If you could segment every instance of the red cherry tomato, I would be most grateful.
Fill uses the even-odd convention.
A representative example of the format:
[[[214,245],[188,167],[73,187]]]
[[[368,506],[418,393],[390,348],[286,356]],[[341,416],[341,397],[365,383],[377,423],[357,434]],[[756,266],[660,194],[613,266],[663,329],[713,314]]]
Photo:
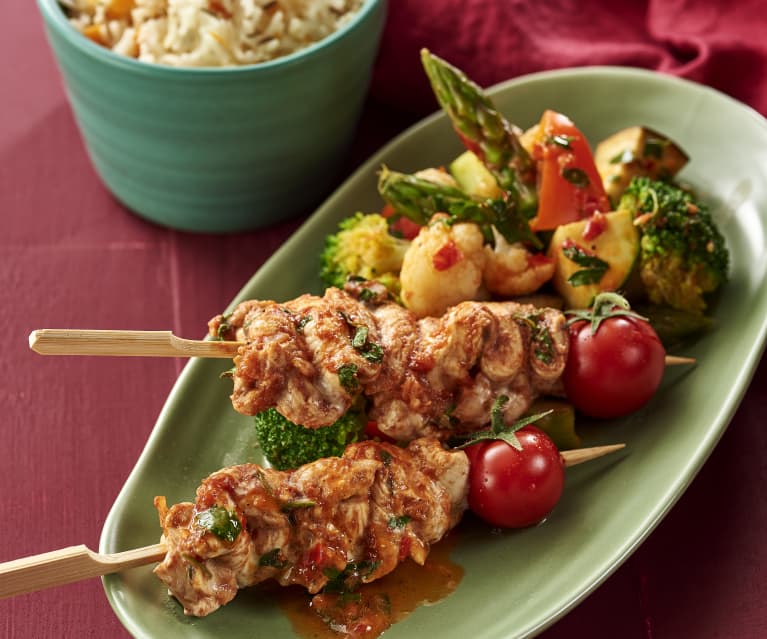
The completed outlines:
[[[579,412],[588,416],[600,418],[612,418],[626,415],[639,409],[654,395],[661,381],[665,366],[665,350],[659,338],[649,323],[641,319],[628,316],[611,316],[601,321],[596,331],[592,334],[591,323],[585,320],[575,321],[570,327],[570,349],[563,379],[567,397]]]
[[[564,486],[564,464],[558,450],[550,438],[541,430],[533,426],[527,426],[515,432],[523,450],[518,450],[503,440],[484,440],[465,449],[470,462],[468,503],[471,510],[481,518],[494,526],[509,528],[520,528],[538,523],[547,516],[559,500]]]

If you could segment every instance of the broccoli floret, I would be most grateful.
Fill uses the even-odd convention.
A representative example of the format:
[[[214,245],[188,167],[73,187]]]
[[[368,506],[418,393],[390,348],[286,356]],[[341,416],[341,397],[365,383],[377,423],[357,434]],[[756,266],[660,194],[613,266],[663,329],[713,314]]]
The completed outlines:
[[[395,296],[399,294],[399,273],[405,253],[410,243],[391,234],[387,220],[381,214],[364,214],[359,212],[340,223],[338,232],[327,237],[325,247],[321,255],[321,265],[320,276],[326,285],[342,288],[350,276],[379,281],[385,285]]]
[[[641,244],[640,276],[651,302],[694,313],[703,313],[706,307],[704,295],[714,291],[727,279],[729,256],[723,236],[716,227],[706,206],[697,200],[688,192],[672,184],[643,177],[633,179],[620,200],[619,208],[631,210],[642,233]]]
[[[280,470],[292,469],[324,457],[340,456],[348,444],[358,441],[366,423],[363,413],[353,408],[332,425],[315,429],[310,429],[292,422],[279,413],[276,409],[271,408],[255,415],[255,426],[257,439],[265,457],[274,467]]]

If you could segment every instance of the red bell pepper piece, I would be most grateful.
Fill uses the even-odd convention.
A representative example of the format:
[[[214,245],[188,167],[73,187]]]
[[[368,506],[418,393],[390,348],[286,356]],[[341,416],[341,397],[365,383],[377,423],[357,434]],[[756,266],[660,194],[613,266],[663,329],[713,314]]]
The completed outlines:
[[[565,115],[547,109],[542,116],[532,154],[537,163],[538,173],[539,203],[537,215],[531,222],[531,228],[535,231],[553,230],[558,226],[587,218],[597,211],[605,212],[610,210],[610,203],[597,170],[589,144],[585,137]]]

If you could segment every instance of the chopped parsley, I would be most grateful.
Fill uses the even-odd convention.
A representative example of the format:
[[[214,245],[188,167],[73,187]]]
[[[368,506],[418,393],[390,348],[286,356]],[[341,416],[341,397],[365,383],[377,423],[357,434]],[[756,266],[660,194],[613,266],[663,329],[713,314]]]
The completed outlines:
[[[352,363],[348,363],[340,366],[337,370],[339,381],[341,385],[346,391],[351,393],[359,388],[359,381],[357,377],[358,369],[357,365]]]
[[[219,375],[219,379],[233,378],[236,372],[236,366],[232,366],[232,367],[224,371]]]
[[[364,287],[359,290],[358,296],[359,300],[363,302],[367,302],[372,301],[376,299],[376,293],[368,287]]]
[[[384,352],[382,347],[376,343],[368,341],[369,330],[367,326],[362,325],[356,327],[355,333],[352,339],[352,345],[364,358],[372,363],[382,363]]]
[[[541,315],[532,314],[521,318],[528,324],[531,330],[531,337],[533,349],[533,354],[536,359],[546,364],[550,364],[554,359],[554,345],[550,334],[544,323],[541,320]]]
[[[221,320],[218,326],[216,333],[215,340],[221,341],[225,341],[225,335],[231,328],[229,321],[231,317],[231,314],[225,314],[221,316]]]
[[[312,315],[306,315],[298,320],[296,323],[296,331],[299,333],[303,333],[304,328],[312,319]]]
[[[273,567],[278,569],[285,568],[289,562],[282,557],[280,548],[275,548],[260,556],[259,561],[259,567]]]
[[[562,170],[562,176],[569,182],[578,187],[583,188],[589,186],[590,182],[588,175],[582,169],[575,167],[570,167]]]
[[[562,134],[551,136],[546,140],[548,144],[553,144],[561,147],[567,149],[571,149],[571,143],[575,140],[575,136],[566,135]]]
[[[341,571],[331,568],[327,568],[323,571],[325,576],[329,579],[322,592],[331,593],[344,593],[353,592],[370,576],[371,576],[380,565],[381,561],[361,561],[359,562],[351,562]]]
[[[654,137],[648,137],[645,142],[643,153],[643,157],[653,157],[658,159],[662,159],[665,148],[669,143],[668,140]]]
[[[633,153],[630,149],[625,149],[619,153],[614,156],[609,160],[610,164],[628,164],[634,161],[635,157]]]
[[[568,282],[573,286],[579,286],[599,283],[609,267],[608,263],[595,255],[591,254],[581,247],[573,243],[568,243],[563,249],[563,255],[576,264],[584,268],[575,272],[568,278]]]
[[[411,521],[411,517],[407,515],[401,515],[399,516],[393,516],[389,518],[388,523],[388,527],[392,530],[398,530],[403,528]]]
[[[242,529],[242,525],[234,512],[231,512],[220,506],[213,506],[207,510],[197,513],[194,518],[194,525],[207,530],[221,539],[231,543],[238,537]]]
[[[352,339],[352,344],[354,348],[360,350],[365,346],[368,337],[369,331],[368,327],[363,325],[364,326],[358,326]]]
[[[316,506],[316,502],[308,499],[301,499],[283,503],[281,507],[281,512],[290,512],[301,509],[310,508]]]

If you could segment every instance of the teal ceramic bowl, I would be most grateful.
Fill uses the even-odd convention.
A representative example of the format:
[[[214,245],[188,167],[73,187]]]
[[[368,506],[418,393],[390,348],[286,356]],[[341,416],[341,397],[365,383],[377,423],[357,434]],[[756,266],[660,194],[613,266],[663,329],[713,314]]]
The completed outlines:
[[[229,232],[252,229],[309,211],[333,186],[356,126],[367,89],[385,17],[385,0],[368,0],[349,23],[323,40],[293,54],[264,63],[238,67],[191,69],[148,64],[116,54],[84,38],[69,22],[56,0],[38,0],[49,41],[60,69],[76,119],[93,165],[107,187],[125,206],[146,219],[176,229],[205,232]]]

